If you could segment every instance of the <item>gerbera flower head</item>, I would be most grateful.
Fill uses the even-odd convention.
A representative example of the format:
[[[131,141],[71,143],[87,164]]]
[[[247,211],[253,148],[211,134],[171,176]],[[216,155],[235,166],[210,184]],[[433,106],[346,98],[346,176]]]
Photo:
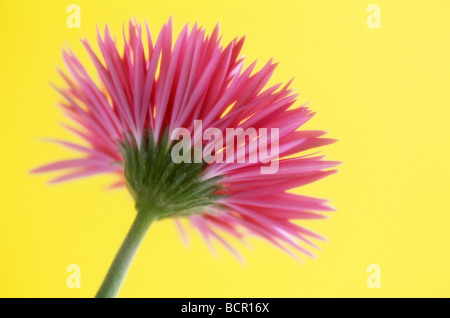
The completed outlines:
[[[195,24],[191,29],[186,24],[173,44],[172,37],[172,18],[162,28],[156,40],[152,39],[147,24],[145,37],[142,25],[130,21],[127,35],[124,30],[124,49],[120,52],[107,26],[102,36],[98,31],[97,40],[101,55],[97,55],[86,39],[82,41],[97,71],[98,79],[88,72],[76,56],[69,49],[62,54],[69,73],[60,72],[67,86],[57,89],[65,99],[61,104],[65,113],[76,125],[66,127],[83,140],[85,145],[62,141],[57,142],[78,152],[80,156],[74,159],[59,161],[37,168],[34,172],[63,171],[62,175],[51,181],[55,183],[102,173],[116,173],[119,181],[113,186],[127,186],[135,200],[138,213],[148,213],[154,219],[175,218],[178,227],[183,230],[179,218],[187,218],[208,242],[215,238],[236,255],[234,248],[219,234],[223,231],[241,239],[246,232],[262,237],[295,257],[293,249],[312,256],[303,245],[317,246],[310,240],[323,238],[301,226],[294,220],[323,218],[316,212],[333,210],[324,200],[295,194],[286,191],[318,180],[335,172],[328,169],[336,165],[336,161],[325,161],[323,156],[303,153],[310,149],[332,143],[334,139],[322,138],[323,131],[297,130],[314,115],[305,105],[294,106],[297,96],[290,87],[291,83],[266,87],[277,65],[270,60],[256,72],[256,62],[245,68],[240,53],[245,38],[237,38],[222,47],[218,25],[210,36]],[[244,132],[244,139],[226,134],[231,130]],[[194,131],[201,124],[204,134],[199,137]],[[273,173],[263,173],[272,166]],[[264,156],[260,145],[267,147]]]

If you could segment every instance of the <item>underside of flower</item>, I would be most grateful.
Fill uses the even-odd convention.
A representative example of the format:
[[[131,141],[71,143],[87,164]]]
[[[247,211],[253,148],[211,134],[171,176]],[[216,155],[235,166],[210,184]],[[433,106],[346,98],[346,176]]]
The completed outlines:
[[[171,151],[176,142],[170,142],[167,131],[162,137],[159,143],[155,143],[152,133],[147,131],[139,144],[130,133],[120,144],[120,149],[122,154],[126,184],[136,203],[137,212],[150,213],[157,220],[173,217],[188,217],[194,214],[211,211],[208,207],[214,205],[220,208],[216,201],[226,197],[225,189],[218,183],[225,176],[216,176],[204,180],[203,174],[206,163],[174,163]]]
[[[320,213],[335,210],[324,200],[287,192],[316,181],[337,172],[329,169],[339,164],[313,152],[312,149],[333,143],[334,139],[321,137],[327,132],[319,130],[298,130],[315,115],[306,105],[294,105],[298,96],[290,86],[292,82],[268,85],[277,64],[272,59],[256,71],[256,61],[244,68],[244,58],[240,56],[245,38],[235,38],[226,46],[222,46],[218,25],[209,36],[197,23],[191,29],[187,23],[176,39],[172,38],[172,18],[164,25],[155,41],[151,37],[149,27],[145,24],[146,39],[141,25],[130,20],[128,34],[124,31],[123,52],[106,26],[103,35],[98,30],[97,39],[101,55],[97,54],[86,39],[82,41],[98,75],[92,75],[70,49],[62,54],[69,73],[59,72],[67,85],[56,88],[64,98],[61,107],[73,123],[65,127],[82,139],[81,144],[59,140],[52,140],[79,153],[81,157],[58,161],[36,168],[34,172],[62,171],[62,175],[52,179],[53,183],[105,173],[114,173],[119,179],[114,186],[127,186],[136,203],[137,216],[97,295],[101,297],[111,297],[117,294],[132,258],[153,221],[173,217],[182,234],[184,229],[178,219],[183,216],[198,230],[211,248],[211,240],[217,240],[235,255],[240,256],[223,234],[242,239],[248,234],[259,236],[296,258],[297,252],[313,256],[309,248],[318,248],[311,239],[322,240],[321,236],[299,225],[298,220],[324,218]],[[174,160],[172,152],[174,148],[183,150],[183,155],[201,153],[205,160]],[[171,136],[179,134],[188,141],[180,147]],[[234,143],[234,136],[238,131],[246,135]],[[197,127],[203,127],[204,132],[200,138],[196,138]]]

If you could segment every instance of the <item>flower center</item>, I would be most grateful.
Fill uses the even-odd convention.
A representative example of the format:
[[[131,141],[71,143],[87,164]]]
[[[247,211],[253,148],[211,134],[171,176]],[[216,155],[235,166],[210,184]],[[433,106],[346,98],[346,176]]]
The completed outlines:
[[[152,213],[157,220],[165,218],[187,216],[194,214],[204,213],[208,206],[215,204],[217,200],[226,196],[224,189],[218,182],[224,176],[219,176],[207,179],[202,178],[206,163],[174,163],[171,156],[171,150],[175,143],[169,143],[167,131],[156,145],[151,132],[147,132],[142,139],[139,146],[133,136],[128,135],[120,143],[120,148],[124,161],[124,174],[127,186],[136,202],[137,212]]]

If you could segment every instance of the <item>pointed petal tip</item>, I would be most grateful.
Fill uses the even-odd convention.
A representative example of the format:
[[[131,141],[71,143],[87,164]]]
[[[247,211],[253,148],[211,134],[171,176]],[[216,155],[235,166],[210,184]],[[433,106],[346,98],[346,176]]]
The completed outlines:
[[[299,257],[296,255],[295,254],[294,258],[300,265],[304,266],[306,265],[304,260]]]
[[[327,208],[327,212],[337,212],[337,208],[336,208],[333,206],[327,203],[328,204],[322,204],[324,205],[322,206]]]
[[[316,245],[314,245],[315,249],[319,251],[322,251],[322,248],[320,246]]]
[[[53,142],[57,141],[57,139],[48,137],[36,137],[35,140],[39,142]]]
[[[108,191],[112,191],[120,189],[125,186],[125,183],[121,181],[117,182],[104,186],[103,189]]]
[[[39,166],[38,168],[34,168],[28,171],[28,174],[34,174],[39,173]]]
[[[48,85],[54,89],[57,90],[57,86],[53,83],[51,81],[47,81],[47,85]],[[61,69],[57,68],[55,69],[58,71]]]
[[[182,242],[182,244],[184,248],[189,249],[193,246],[192,245],[190,241],[191,240],[185,239],[187,240],[183,239],[181,240]]]
[[[56,179],[52,179],[46,182],[47,185],[50,186],[57,184],[61,182],[62,181],[58,180],[58,178],[54,178]]]
[[[336,174],[340,171],[337,169],[332,169],[327,171],[329,174],[329,175]]]
[[[240,265],[244,267],[248,267],[248,262],[242,257],[236,257],[236,258],[240,264]]]
[[[220,25],[221,25],[220,21],[218,21],[215,26],[214,29],[213,33],[214,31],[218,32],[220,29]]]

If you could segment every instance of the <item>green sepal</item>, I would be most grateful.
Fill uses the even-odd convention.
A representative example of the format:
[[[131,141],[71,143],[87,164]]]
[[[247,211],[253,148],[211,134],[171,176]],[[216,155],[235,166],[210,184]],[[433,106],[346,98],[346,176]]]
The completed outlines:
[[[170,217],[183,217],[206,212],[208,206],[218,206],[217,201],[226,197],[226,188],[218,182],[225,176],[220,176],[204,179],[203,173],[206,167],[206,163],[176,163],[172,160],[171,151],[175,143],[169,141],[167,130],[156,144],[151,131],[146,131],[139,144],[132,134],[126,134],[123,141],[119,141],[120,148],[124,161],[124,174],[127,186],[135,200],[137,212],[152,213],[155,219],[162,219]]]

